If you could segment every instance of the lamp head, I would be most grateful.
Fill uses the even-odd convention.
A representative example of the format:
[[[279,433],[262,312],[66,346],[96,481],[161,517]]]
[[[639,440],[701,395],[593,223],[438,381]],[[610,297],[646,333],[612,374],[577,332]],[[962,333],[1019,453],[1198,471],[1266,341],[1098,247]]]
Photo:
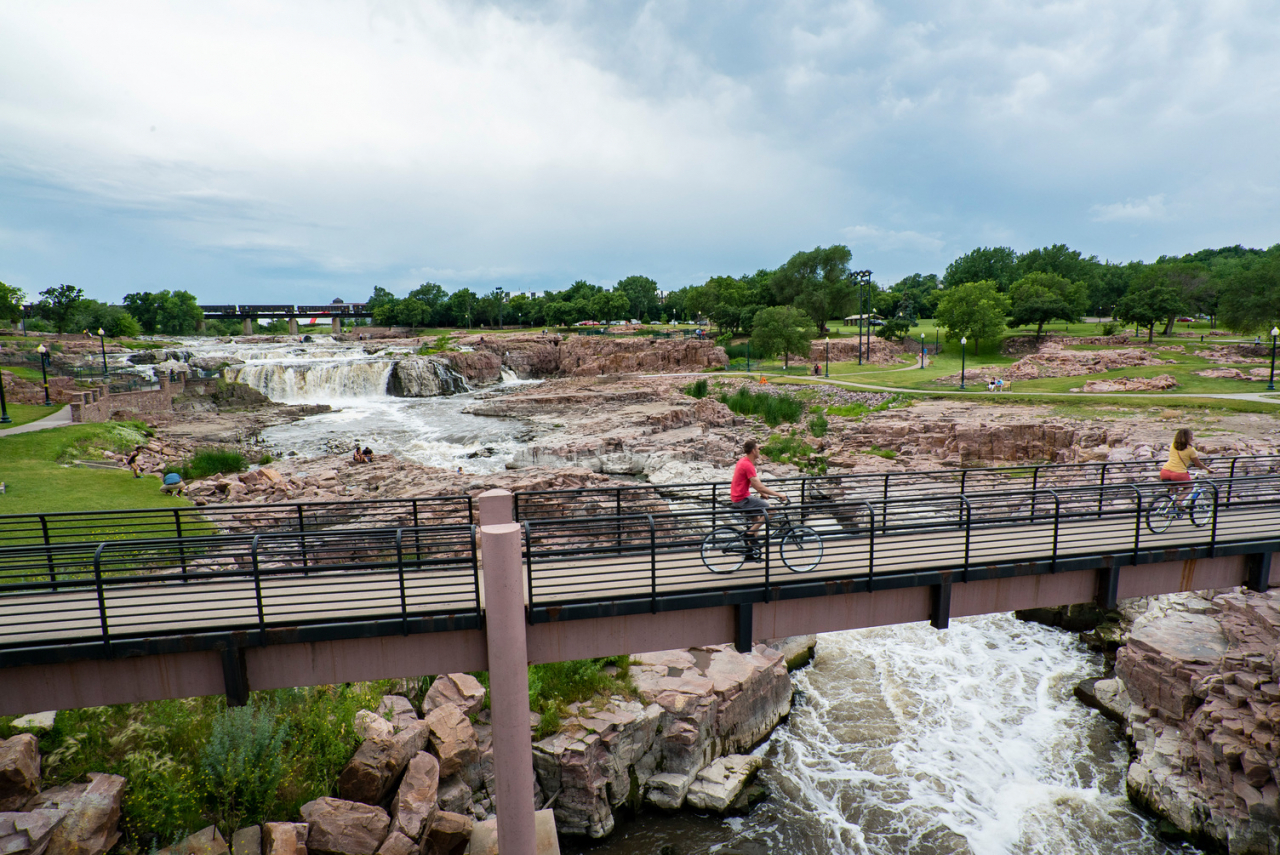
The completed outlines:
[[[1280,336],[1280,328],[1274,327],[1271,331],[1272,337]]]
[[[105,332],[103,328],[99,328],[98,333],[98,335],[103,336],[105,335]]]
[[[43,343],[38,346],[37,351],[42,355],[47,352],[46,346]]]
[[[959,342],[963,345],[962,346],[967,344],[967,339],[963,336]]]

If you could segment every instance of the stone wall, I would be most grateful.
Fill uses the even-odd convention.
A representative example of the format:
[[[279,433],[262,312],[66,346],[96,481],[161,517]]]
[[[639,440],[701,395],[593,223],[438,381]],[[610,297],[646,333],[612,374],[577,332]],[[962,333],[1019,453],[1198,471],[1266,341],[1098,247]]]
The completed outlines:
[[[123,411],[141,414],[173,411],[173,397],[182,394],[185,388],[185,379],[172,383],[162,374],[159,380],[161,389],[120,393],[109,393],[106,386],[102,386],[86,391],[72,393],[71,400],[72,421],[76,423],[85,422],[107,422],[113,413]]]

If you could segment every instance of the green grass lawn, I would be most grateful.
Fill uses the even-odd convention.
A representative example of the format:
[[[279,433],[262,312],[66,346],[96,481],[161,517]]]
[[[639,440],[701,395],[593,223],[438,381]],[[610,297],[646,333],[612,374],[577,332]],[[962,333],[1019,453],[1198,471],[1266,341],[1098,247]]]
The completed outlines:
[[[6,492],[0,496],[0,514],[191,506],[186,499],[160,494],[160,479],[153,475],[136,480],[127,469],[101,469],[76,466],[71,461],[101,459],[102,450],[124,451],[141,440],[138,423],[106,423],[102,424],[83,424],[0,437],[0,480],[6,483]]]
[[[39,405],[16,404],[11,403],[6,406],[12,423],[0,425],[0,428],[10,428],[30,423],[47,417],[61,410],[64,405],[55,405],[51,407]]]

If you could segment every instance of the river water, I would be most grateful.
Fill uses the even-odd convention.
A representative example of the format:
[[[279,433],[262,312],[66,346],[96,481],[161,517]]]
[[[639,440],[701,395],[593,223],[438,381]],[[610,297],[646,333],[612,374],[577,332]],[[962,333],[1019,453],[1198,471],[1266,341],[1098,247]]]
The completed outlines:
[[[767,760],[760,777],[771,795],[744,817],[703,817],[689,813],[636,816],[602,843],[563,841],[565,855],[717,855],[780,853],[855,853],[861,855],[1160,855],[1198,851],[1157,836],[1155,823],[1135,810],[1124,796],[1128,753],[1117,726],[1075,701],[1071,690],[1079,680],[1103,674],[1105,663],[1068,633],[997,615],[953,621],[945,632],[920,624],[821,635],[813,664],[793,675],[797,692],[793,714],[758,750]],[[192,339],[183,344],[197,354],[234,356],[247,364],[227,373],[279,401],[332,404],[336,411],[270,429],[262,437],[274,454],[344,452],[358,442],[417,462],[481,473],[501,470],[521,443],[524,429],[515,421],[472,417],[459,412],[474,396],[400,400],[384,393],[394,353],[367,354],[359,347],[322,340],[312,345],[227,345]]]

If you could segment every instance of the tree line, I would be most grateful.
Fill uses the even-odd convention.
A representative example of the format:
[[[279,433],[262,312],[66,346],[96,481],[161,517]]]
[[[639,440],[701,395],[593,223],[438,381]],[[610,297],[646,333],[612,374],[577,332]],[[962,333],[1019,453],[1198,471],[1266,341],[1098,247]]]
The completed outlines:
[[[715,324],[721,336],[747,334],[765,350],[825,334],[829,321],[871,312],[886,321],[876,334],[900,340],[919,319],[933,318],[951,341],[965,336],[976,343],[997,339],[1007,327],[1033,326],[1039,335],[1051,321],[1078,322],[1087,314],[1112,317],[1147,329],[1149,341],[1159,325],[1167,335],[1179,316],[1198,315],[1242,333],[1265,332],[1280,321],[1280,243],[1265,250],[1232,246],[1144,262],[1112,263],[1059,244],[1018,253],[1008,247],[979,247],[953,260],[942,274],[911,274],[886,289],[870,279],[870,271],[853,271],[851,250],[839,244],[796,253],[779,267],[736,276],[722,275],[663,294],[655,280],[641,275],[628,276],[609,288],[579,279],[565,289],[532,296],[496,288],[481,296],[464,287],[448,293],[440,284],[426,282],[402,298],[377,285],[367,303],[375,324],[420,327],[566,326],[585,320],[660,322],[703,319]],[[61,332],[102,329],[109,335],[194,335],[203,318],[195,297],[185,290],[130,293],[117,306],[86,298],[80,288],[65,284],[41,291],[32,328]],[[0,282],[0,318],[19,319],[24,293]],[[238,322],[206,320],[205,331],[216,335],[239,333]],[[263,331],[284,332],[287,323],[276,320]]]

